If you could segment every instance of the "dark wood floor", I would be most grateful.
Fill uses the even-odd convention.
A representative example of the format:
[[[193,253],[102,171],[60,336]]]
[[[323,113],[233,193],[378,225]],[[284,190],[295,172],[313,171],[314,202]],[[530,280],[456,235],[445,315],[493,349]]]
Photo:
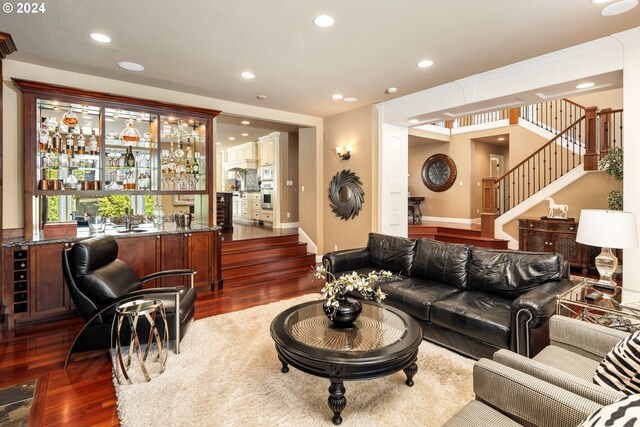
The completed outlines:
[[[69,346],[82,325],[78,318],[50,324],[47,330],[37,329],[25,329],[10,335],[7,341],[0,344],[0,388],[6,386],[38,378],[30,425],[37,426],[107,426],[118,425],[118,421],[110,361],[104,352],[95,353],[83,360],[74,360],[65,371],[63,365]],[[196,319],[243,309],[319,291],[321,286],[310,274],[303,278],[274,281],[242,286],[226,287],[218,292],[200,292],[196,304]]]

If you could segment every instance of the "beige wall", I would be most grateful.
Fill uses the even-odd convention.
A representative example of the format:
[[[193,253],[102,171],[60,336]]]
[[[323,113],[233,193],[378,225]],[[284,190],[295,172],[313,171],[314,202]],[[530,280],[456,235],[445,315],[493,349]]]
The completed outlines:
[[[623,108],[623,88],[593,93],[587,95],[571,97],[570,100],[585,107],[596,106],[600,109],[606,108],[617,109]]]
[[[478,141],[472,140],[472,171],[471,184],[472,188],[471,195],[472,196],[470,218],[479,218],[482,207],[482,195],[481,191],[482,179],[490,176],[490,154],[501,155],[504,159],[503,169],[506,173],[508,169],[508,160],[509,156],[508,147],[494,144],[490,144]]]
[[[556,204],[565,204],[569,206],[569,217],[573,217],[578,221],[581,209],[608,209],[606,198],[610,191],[622,188],[622,184],[609,177],[603,172],[591,172],[558,192],[552,196]],[[531,217],[536,218],[547,216],[549,211],[548,202],[545,201],[537,205],[521,216],[523,218]],[[517,219],[506,224],[503,229],[508,234],[517,240],[518,238],[518,222]]]
[[[373,215],[374,181],[377,177],[373,173],[373,131],[372,106],[368,106],[326,118],[324,126],[325,132],[323,156],[324,162],[322,210],[324,217],[324,237],[325,241],[324,252],[330,251],[336,248],[343,249],[361,247],[366,245],[368,233],[373,229],[372,222]],[[363,208],[355,218],[345,221],[336,216],[330,209],[328,195],[329,184],[332,178],[343,169],[349,170],[359,176],[365,194]],[[336,155],[335,146],[352,145],[351,159],[342,162]]]
[[[298,181],[298,134],[282,132],[280,135],[280,152],[281,174],[281,182],[279,183],[280,193],[282,199],[280,205],[280,223],[298,222],[298,193],[297,189]],[[291,181],[292,185],[287,186],[287,181]],[[289,217],[286,216],[289,212]]]
[[[412,196],[426,197],[421,207],[423,216],[463,219],[469,218],[471,192],[470,191],[471,169],[469,136],[465,135],[453,135],[450,142],[436,143],[419,143],[420,138],[409,135],[409,191]],[[435,192],[430,190],[424,185],[421,174],[424,163],[431,156],[439,153],[448,155],[456,163],[457,175],[456,181],[450,189],[442,192]],[[462,182],[462,187],[458,184]]]
[[[316,128],[299,128],[298,155],[298,176],[299,182],[296,183],[298,189],[299,211],[299,221],[300,227],[309,238],[318,244],[318,253],[322,254],[323,252],[319,242],[321,236],[317,231],[316,225],[322,216],[321,213],[321,208],[315,209],[315,198],[316,192],[314,189],[318,187],[318,180],[315,171],[316,164],[323,164],[317,158],[315,146],[316,134]],[[321,202],[324,203],[324,197]]]

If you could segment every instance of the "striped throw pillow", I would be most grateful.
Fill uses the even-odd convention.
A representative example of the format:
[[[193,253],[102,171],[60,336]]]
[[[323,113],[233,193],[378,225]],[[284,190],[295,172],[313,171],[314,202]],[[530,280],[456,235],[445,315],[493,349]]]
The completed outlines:
[[[603,407],[591,414],[585,422],[580,425],[580,427],[631,427],[640,425],[640,395],[632,395],[612,404]]]
[[[605,357],[596,370],[592,381],[598,385],[622,392],[628,395],[640,393],[640,330],[621,340]]]

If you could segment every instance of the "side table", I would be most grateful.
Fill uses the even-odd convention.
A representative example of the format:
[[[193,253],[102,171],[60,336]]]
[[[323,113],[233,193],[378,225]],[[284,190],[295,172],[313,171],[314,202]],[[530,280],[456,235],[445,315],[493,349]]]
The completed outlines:
[[[412,217],[413,224],[422,223],[422,217],[421,204],[425,199],[425,197],[409,197],[408,200],[412,204],[409,208],[409,212]]]
[[[157,369],[152,370],[155,376],[164,372],[167,355],[165,350],[168,340],[168,328],[165,309],[161,300],[147,299],[141,299],[125,303],[117,307],[114,319],[115,335],[115,377],[121,385],[121,376],[130,384],[132,384],[131,374],[133,353],[136,352],[137,364],[147,382],[151,380],[150,370],[145,366],[149,354],[153,354],[152,361],[158,363]],[[122,326],[126,319],[131,331],[126,364],[123,359],[121,338]],[[148,337],[144,351],[140,343],[138,327],[142,328],[149,327],[147,333]],[[158,320],[163,322],[163,333],[161,337],[156,324]],[[140,326],[138,325],[141,318],[145,319]],[[155,341],[155,348],[151,350]],[[160,319],[157,319],[159,313]]]
[[[627,332],[632,332],[640,330],[640,292],[618,286],[608,288],[598,287],[595,280],[580,278],[573,281],[577,284],[567,291],[557,296],[557,314],[575,318],[588,322],[598,324]]]

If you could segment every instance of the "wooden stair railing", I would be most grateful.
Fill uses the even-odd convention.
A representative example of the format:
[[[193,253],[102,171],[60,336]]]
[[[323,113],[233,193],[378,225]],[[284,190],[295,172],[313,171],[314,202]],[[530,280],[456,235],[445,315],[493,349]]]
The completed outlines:
[[[598,113],[597,107],[584,108],[584,115],[573,122],[567,128],[530,156],[499,178],[483,178],[482,190],[481,236],[493,238],[496,218],[581,164],[584,163],[584,170],[598,170],[598,161],[606,156],[609,150],[614,147],[622,147],[623,110],[604,109]]]

